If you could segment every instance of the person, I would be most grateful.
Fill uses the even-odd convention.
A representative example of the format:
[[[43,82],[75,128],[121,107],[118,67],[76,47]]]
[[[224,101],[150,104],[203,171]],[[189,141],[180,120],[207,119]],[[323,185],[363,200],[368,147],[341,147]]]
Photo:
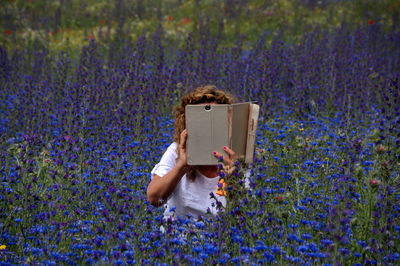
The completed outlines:
[[[175,125],[174,142],[167,148],[160,161],[151,171],[152,178],[147,188],[147,198],[150,203],[155,206],[160,206],[165,205],[164,218],[177,217],[188,217],[197,218],[208,213],[215,214],[218,212],[218,205],[226,206],[226,200],[224,194],[218,193],[218,184],[220,179],[218,165],[189,166],[187,163],[186,144],[188,133],[185,127],[185,106],[189,104],[229,104],[233,103],[234,97],[228,93],[218,89],[212,85],[202,86],[182,97],[180,105],[176,108],[175,117]],[[214,156],[222,160],[223,164],[224,172],[227,176],[224,178],[229,178],[229,174],[235,169],[235,164],[236,160],[234,151],[227,147],[223,147],[225,154],[221,154],[217,152],[213,152]]]

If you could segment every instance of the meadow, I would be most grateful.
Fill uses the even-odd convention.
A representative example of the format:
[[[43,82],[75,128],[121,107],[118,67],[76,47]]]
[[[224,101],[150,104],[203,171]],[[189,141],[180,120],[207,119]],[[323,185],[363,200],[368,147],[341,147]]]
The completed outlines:
[[[400,259],[400,33],[395,29],[388,29],[373,21],[355,26],[343,23],[332,29],[316,27],[290,42],[283,31],[270,36],[267,30],[252,41],[238,34],[230,44],[221,32],[201,23],[195,34],[190,32],[180,41],[169,38],[164,27],[160,26],[135,38],[115,39],[106,45],[95,38],[87,41],[81,49],[57,49],[38,40],[14,49],[7,43],[0,45],[0,179],[0,265],[29,264],[61,265],[104,264],[207,264],[362,265],[366,264],[397,265]],[[242,169],[228,183],[233,198],[217,216],[182,217],[176,221],[163,221],[163,208],[152,207],[146,199],[146,188],[150,178],[150,171],[173,139],[173,111],[181,96],[191,89],[205,84],[213,84],[232,93],[240,101],[257,101],[261,107],[254,162],[251,166],[250,190],[241,188]]]

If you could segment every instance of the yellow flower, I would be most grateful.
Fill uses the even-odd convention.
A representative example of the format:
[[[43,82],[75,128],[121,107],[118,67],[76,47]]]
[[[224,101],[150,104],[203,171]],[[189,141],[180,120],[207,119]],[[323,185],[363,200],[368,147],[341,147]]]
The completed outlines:
[[[220,196],[226,196],[226,191],[225,189],[226,185],[225,180],[221,178],[218,183],[220,184],[217,187],[216,194]]]
[[[5,245],[0,245],[0,250],[3,250],[7,248],[7,246]]]

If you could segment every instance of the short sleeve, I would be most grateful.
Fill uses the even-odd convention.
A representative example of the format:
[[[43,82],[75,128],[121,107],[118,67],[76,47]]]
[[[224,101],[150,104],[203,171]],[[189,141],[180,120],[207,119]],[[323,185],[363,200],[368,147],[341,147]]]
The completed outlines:
[[[161,177],[163,176],[171,170],[172,170],[176,163],[177,153],[177,143],[174,142],[168,147],[166,151],[163,155],[159,163],[155,165],[151,172],[151,178],[152,178],[154,174],[159,176]]]

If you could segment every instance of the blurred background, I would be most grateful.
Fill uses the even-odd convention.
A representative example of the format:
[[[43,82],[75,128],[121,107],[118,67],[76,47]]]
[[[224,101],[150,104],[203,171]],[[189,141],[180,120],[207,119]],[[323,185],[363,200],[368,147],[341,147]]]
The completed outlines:
[[[0,43],[8,48],[26,48],[31,42],[36,42],[53,50],[59,50],[80,48],[93,39],[107,45],[124,40],[135,40],[142,34],[149,35],[158,28],[162,28],[167,39],[172,42],[182,42],[191,32],[196,37],[202,34],[202,30],[206,29],[220,36],[223,45],[227,46],[240,38],[249,41],[257,40],[261,34],[266,33],[266,38],[270,40],[277,34],[283,34],[286,41],[296,41],[300,35],[319,27],[329,30],[346,23],[353,28],[368,24],[378,24],[387,30],[397,30],[400,24],[399,18],[400,1],[392,0],[278,0],[117,0],[1,0],[0,18]]]
[[[1,132],[9,132],[47,130],[46,124],[57,116],[64,131],[80,130],[80,116],[90,117],[87,123],[93,123],[92,119],[100,119],[92,126],[116,124],[135,127],[143,112],[162,115],[170,114],[184,92],[199,85],[214,84],[231,92],[240,100],[258,100],[264,107],[262,116],[292,109],[300,118],[312,111],[331,115],[339,111],[347,114],[347,120],[351,121],[351,116],[364,118],[366,112],[375,108],[385,108],[386,113],[391,110],[390,119],[396,116],[399,54],[399,21],[400,1],[392,0],[319,0],[149,0],[145,1],[133,0],[1,0],[0,19],[0,80],[2,84],[4,109]],[[14,105],[24,106],[15,110]],[[71,111],[62,114],[58,110]],[[98,111],[105,117],[99,118]]]

